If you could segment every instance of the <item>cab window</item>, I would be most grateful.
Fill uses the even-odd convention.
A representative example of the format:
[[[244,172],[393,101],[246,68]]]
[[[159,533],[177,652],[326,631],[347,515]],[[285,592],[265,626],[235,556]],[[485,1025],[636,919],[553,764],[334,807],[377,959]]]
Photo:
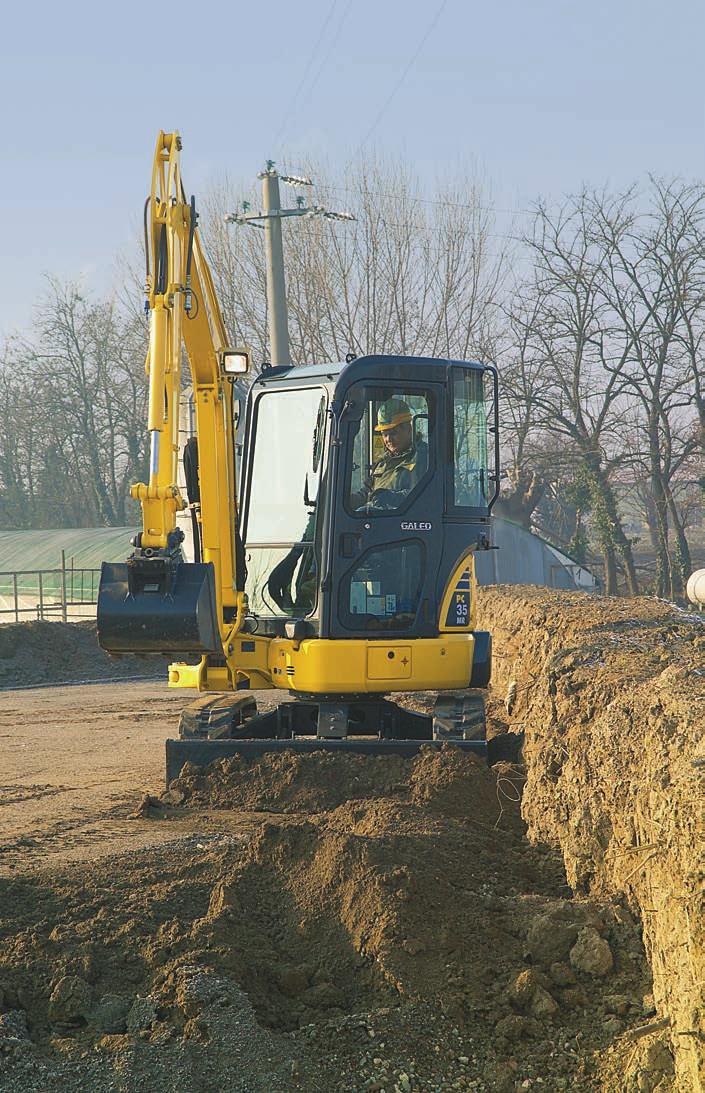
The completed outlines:
[[[370,549],[341,582],[341,623],[348,629],[372,631],[401,631],[410,629],[413,625],[418,611],[424,565],[422,544],[416,540],[400,544],[391,544]]]
[[[266,392],[257,402],[254,445],[246,536],[247,593],[253,613],[281,617],[310,615],[316,607],[318,556],[317,504],[323,463],[327,402],[325,393],[319,388]]]
[[[485,508],[488,501],[488,487],[487,412],[484,389],[484,373],[479,370],[453,368],[453,505],[457,508]]]
[[[350,390],[351,422],[348,433],[348,467],[345,500],[347,511],[372,516],[392,513],[402,509],[430,469],[430,436],[433,429],[434,401],[430,390],[356,387]]]

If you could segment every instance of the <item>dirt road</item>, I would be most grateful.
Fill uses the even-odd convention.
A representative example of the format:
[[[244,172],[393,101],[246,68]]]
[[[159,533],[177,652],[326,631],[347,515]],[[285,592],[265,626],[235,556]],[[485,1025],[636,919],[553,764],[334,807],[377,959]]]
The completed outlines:
[[[169,692],[163,683],[119,683],[43,688],[0,692],[0,742],[3,758],[0,786],[0,875],[72,861],[88,861],[104,855],[151,844],[172,836],[156,827],[139,829],[128,818],[144,792],[158,793],[164,786],[164,737],[177,734],[179,713],[191,692]]]

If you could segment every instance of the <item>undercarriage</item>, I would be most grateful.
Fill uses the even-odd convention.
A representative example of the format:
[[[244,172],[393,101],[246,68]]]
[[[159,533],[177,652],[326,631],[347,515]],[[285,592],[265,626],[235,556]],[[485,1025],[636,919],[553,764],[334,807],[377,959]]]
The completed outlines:
[[[215,760],[237,755],[254,759],[268,752],[292,751],[302,753],[320,750],[376,755],[394,754],[413,757],[424,746],[438,747],[447,743],[493,762],[501,758],[516,759],[516,754],[505,754],[503,736],[487,741],[484,700],[481,694],[465,691],[438,694],[432,714],[417,712],[398,705],[381,695],[310,695],[283,702],[273,709],[258,713],[255,699],[250,695],[205,695],[183,711],[179,727],[180,737],[166,742],[166,767],[167,785],[178,776],[185,762],[204,768]],[[512,738],[512,753],[517,751],[517,740]]]

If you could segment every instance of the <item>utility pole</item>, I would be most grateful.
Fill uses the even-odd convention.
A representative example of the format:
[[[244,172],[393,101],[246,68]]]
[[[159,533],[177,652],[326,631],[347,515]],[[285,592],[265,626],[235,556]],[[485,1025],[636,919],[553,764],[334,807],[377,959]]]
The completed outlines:
[[[260,174],[262,188],[266,262],[266,285],[270,334],[270,350],[273,365],[290,363],[290,356],[281,217],[279,177],[273,163],[268,162],[266,170]]]
[[[285,217],[308,217],[321,216],[327,219],[351,221],[355,219],[350,213],[333,212],[321,206],[306,206],[303,197],[297,197],[296,208],[281,208],[279,181],[294,186],[313,186],[312,179],[299,176],[279,175],[273,160],[268,160],[264,171],[257,176],[262,180],[262,211],[251,213],[247,202],[243,202],[241,211],[225,215],[225,222],[265,229],[266,283],[271,364],[275,365],[290,364],[290,355],[281,221]]]

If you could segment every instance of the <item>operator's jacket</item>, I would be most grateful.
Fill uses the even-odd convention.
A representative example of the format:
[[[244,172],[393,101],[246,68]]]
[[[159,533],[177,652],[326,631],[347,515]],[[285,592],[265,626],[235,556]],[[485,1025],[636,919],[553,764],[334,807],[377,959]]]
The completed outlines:
[[[428,467],[428,448],[424,441],[418,441],[405,451],[395,455],[386,451],[373,467],[363,491],[351,495],[351,504],[354,509],[368,504],[374,507],[378,500],[382,507],[391,508],[399,507],[425,474]]]

